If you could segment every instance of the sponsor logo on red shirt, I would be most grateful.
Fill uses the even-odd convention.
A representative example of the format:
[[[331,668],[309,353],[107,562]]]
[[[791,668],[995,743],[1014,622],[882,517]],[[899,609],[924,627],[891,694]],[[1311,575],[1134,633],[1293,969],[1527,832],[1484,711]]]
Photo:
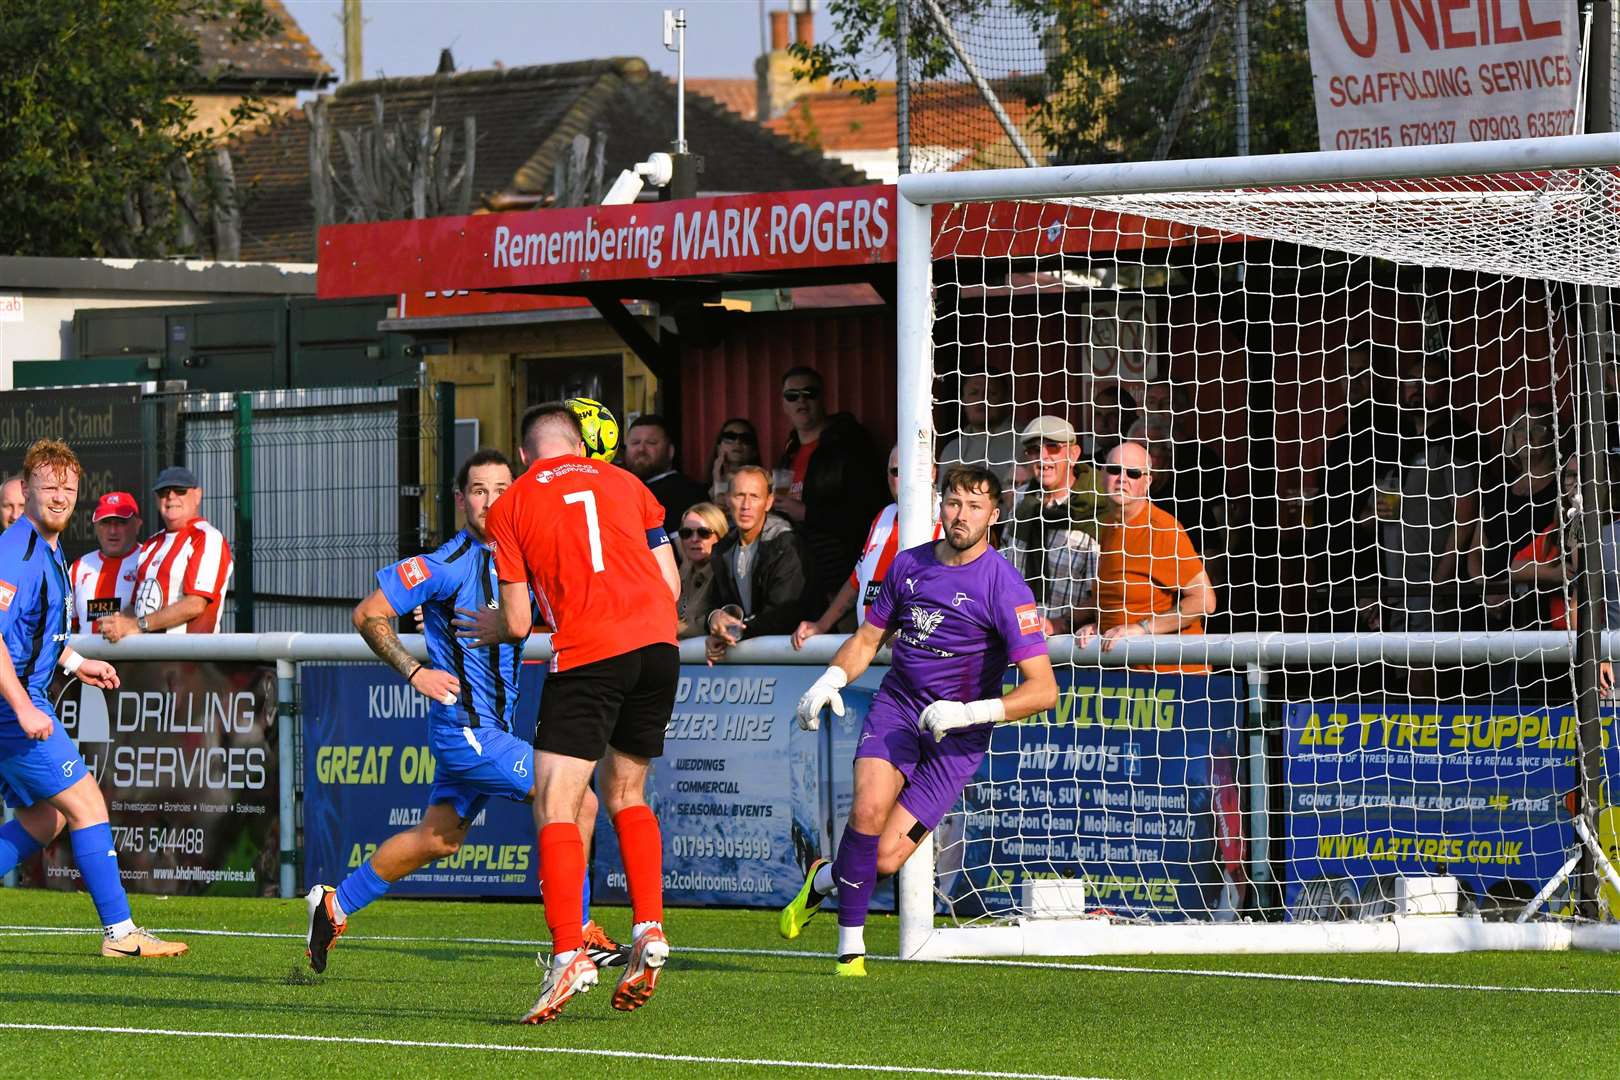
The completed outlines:
[[[428,580],[432,574],[420,557],[414,557],[401,562],[398,566],[397,571],[402,582],[407,589],[413,588]]]
[[[1042,627],[1042,621],[1037,605],[1029,604],[1015,608],[1020,634],[1029,634],[1041,632]]]

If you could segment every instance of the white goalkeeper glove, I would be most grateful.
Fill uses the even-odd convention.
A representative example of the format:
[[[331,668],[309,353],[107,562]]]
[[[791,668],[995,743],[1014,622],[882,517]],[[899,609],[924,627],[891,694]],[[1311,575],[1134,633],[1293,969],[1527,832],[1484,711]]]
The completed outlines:
[[[827,669],[799,700],[796,713],[800,729],[806,731],[815,731],[819,729],[822,709],[830,704],[834,714],[841,717],[846,714],[839,690],[847,684],[847,676],[842,668],[834,665]]]
[[[1005,710],[1002,698],[995,698],[964,703],[955,701],[939,700],[926,707],[919,718],[919,728],[932,734],[939,743],[946,735],[963,728],[1002,722],[1005,718]]]

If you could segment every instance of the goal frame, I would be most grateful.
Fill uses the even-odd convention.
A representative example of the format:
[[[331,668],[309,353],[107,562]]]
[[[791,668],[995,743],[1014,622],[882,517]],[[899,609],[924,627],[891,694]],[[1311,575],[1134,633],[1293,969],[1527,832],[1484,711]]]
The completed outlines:
[[[913,173],[899,177],[895,205],[897,249],[897,424],[900,473],[898,527],[902,546],[925,543],[931,533],[933,430],[934,212],[936,204],[1195,192],[1304,184],[1388,181],[1620,165],[1620,132],[1484,143],[945,173]],[[935,928],[934,837],[926,836],[898,875],[899,955],[910,960],[970,956],[1380,951],[1456,951],[1487,948],[1552,949],[1576,947],[1620,950],[1620,926],[1507,924],[1429,917],[1395,918],[1391,923],[1115,926],[1096,920],[1040,920],[1004,926]],[[1405,653],[1404,635],[1372,635],[1381,639],[1371,652]],[[1601,654],[1613,657],[1617,635],[1604,633]],[[1430,643],[1438,660],[1454,650],[1443,640]],[[1149,641],[1127,653],[1139,663]],[[1459,657],[1466,647],[1460,636],[1454,646]],[[1054,655],[1065,648],[1060,638],[1053,642]],[[1089,661],[1097,655],[1090,650],[1075,657]]]

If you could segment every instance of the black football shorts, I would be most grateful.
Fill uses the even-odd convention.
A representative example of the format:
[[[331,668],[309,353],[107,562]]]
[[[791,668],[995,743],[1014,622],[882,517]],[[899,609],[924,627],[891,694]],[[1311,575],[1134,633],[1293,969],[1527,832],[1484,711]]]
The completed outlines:
[[[680,663],[677,647],[660,642],[561,672],[548,673],[543,683],[534,743],[537,750],[593,761],[600,760],[609,745],[620,752],[646,758],[658,758],[663,752],[665,732],[675,705]]]

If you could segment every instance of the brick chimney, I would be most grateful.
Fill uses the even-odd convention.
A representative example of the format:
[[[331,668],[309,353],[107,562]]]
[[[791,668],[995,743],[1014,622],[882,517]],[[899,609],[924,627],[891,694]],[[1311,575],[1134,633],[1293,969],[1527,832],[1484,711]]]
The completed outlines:
[[[791,13],[793,26],[793,40],[808,47],[814,43],[813,13],[809,11],[790,13],[787,9],[769,12],[771,51],[759,58],[755,63],[758,110],[757,119],[762,123],[782,115],[798,100],[808,94],[820,92],[827,88],[827,79],[812,82],[795,80],[793,74],[798,63],[789,52],[789,27]]]

